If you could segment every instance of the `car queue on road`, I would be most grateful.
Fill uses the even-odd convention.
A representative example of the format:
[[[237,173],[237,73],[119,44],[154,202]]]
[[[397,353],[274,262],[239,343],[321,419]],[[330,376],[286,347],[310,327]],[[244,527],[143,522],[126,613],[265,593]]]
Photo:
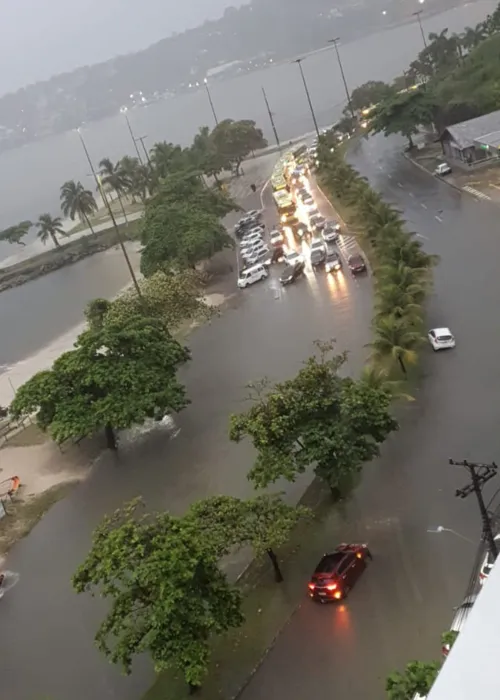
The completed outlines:
[[[354,275],[367,272],[362,254],[356,246],[355,255],[349,255],[350,249],[344,245],[344,234],[338,221],[326,219],[320,211],[311,186],[309,166],[285,161],[285,166],[281,162],[278,167],[290,172],[290,177],[278,175],[278,182],[271,180],[272,187],[282,191],[283,182],[295,205],[295,212],[282,216],[278,205],[278,222],[267,231],[263,219],[263,211],[255,210],[246,213],[235,225],[235,235],[239,242],[238,260],[239,264],[238,287],[242,289],[269,277],[271,266],[277,264],[279,268],[279,281],[284,287],[304,277],[308,270],[329,275],[344,275],[344,269]],[[274,197],[278,204],[282,199]]]

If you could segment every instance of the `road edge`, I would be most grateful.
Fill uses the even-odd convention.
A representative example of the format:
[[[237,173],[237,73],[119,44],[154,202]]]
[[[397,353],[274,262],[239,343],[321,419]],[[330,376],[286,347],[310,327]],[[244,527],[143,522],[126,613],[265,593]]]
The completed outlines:
[[[426,173],[429,177],[433,178],[462,193],[472,197],[477,201],[483,201],[483,199],[479,197],[471,191],[463,188],[446,179],[442,177],[437,177],[434,175],[426,168],[413,158],[405,151],[401,151],[402,156],[409,162],[422,171]],[[490,202],[495,203],[490,197],[489,199]]]

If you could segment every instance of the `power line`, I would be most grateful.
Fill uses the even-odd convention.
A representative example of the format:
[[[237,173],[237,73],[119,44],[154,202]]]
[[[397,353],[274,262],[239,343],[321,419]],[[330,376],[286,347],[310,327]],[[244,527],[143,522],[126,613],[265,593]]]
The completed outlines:
[[[457,489],[455,495],[460,498],[465,498],[474,493],[478,503],[482,521],[484,538],[488,546],[491,555],[495,561],[498,555],[496,542],[493,534],[490,517],[483,499],[482,489],[484,485],[497,474],[498,467],[495,462],[489,463],[476,463],[465,460],[461,461],[455,461],[449,458],[449,464],[453,466],[458,466],[464,468],[468,471],[470,478],[470,483],[461,489]]]

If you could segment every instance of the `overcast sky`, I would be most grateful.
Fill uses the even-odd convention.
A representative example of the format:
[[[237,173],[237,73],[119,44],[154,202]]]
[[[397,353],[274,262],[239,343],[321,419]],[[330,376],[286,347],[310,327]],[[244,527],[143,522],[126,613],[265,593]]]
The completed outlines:
[[[117,55],[141,49],[175,32],[201,24],[206,18],[215,18],[221,15],[225,7],[242,5],[246,0],[80,0],[76,3],[69,0],[0,0],[1,39],[0,44],[0,95],[31,83],[48,78],[57,73],[68,71],[79,66],[99,62]]]

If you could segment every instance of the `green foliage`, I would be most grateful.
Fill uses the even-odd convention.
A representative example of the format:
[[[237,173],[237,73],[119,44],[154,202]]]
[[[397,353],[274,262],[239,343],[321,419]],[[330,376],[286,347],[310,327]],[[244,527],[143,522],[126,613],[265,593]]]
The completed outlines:
[[[371,80],[354,89],[351,94],[351,104],[354,110],[362,110],[378,103],[386,99],[392,94],[392,87],[382,81],[375,81]]]
[[[306,507],[286,505],[278,493],[271,495],[261,495],[249,500],[243,500],[230,496],[217,496],[197,502],[190,509],[189,513],[198,522],[200,527],[218,550],[220,558],[227,554],[235,547],[251,546],[257,556],[279,547],[287,541],[292,530],[301,518],[310,517],[310,512]]]
[[[100,299],[93,300],[87,307],[86,316],[90,326],[94,327],[105,320],[107,322],[124,321],[131,316],[140,315],[145,312],[149,316],[163,322],[172,331],[178,328],[181,322],[208,319],[213,315],[214,309],[206,304],[203,299],[203,288],[199,274],[188,269],[181,272],[168,274],[157,272],[150,277],[139,281],[141,299],[134,289],[128,289],[120,295],[112,302]]]
[[[452,648],[459,634],[459,632],[455,630],[448,630],[442,634],[441,638],[441,642],[443,646],[448,646]]]
[[[64,215],[74,221],[76,215],[82,221],[86,222],[93,233],[93,230],[89,217],[98,210],[96,201],[92,192],[84,187],[81,182],[76,182],[73,180],[69,180],[62,185],[60,191],[61,209]]]
[[[255,121],[251,120],[243,120],[235,121],[231,119],[225,119],[218,124],[214,129],[211,136],[216,152],[233,165],[236,174],[239,174],[240,163],[253,151],[267,146],[267,140],[264,138],[262,130],[256,127]]]
[[[219,553],[193,517],[175,518],[166,512],[141,517],[137,516],[138,501],[134,501],[105,519],[94,533],[91,550],[73,578],[73,586],[78,593],[86,591],[97,592],[111,603],[110,608],[96,635],[96,644],[109,660],[122,666],[126,673],[130,673],[133,657],[145,653],[149,654],[157,672],[173,667],[180,670],[191,687],[200,686],[207,669],[210,653],[210,641],[214,636],[243,623],[240,591],[230,585],[218,565]]]
[[[15,243],[23,246],[27,245],[22,240],[28,233],[33,224],[32,222],[26,220],[14,225],[7,228],[0,232],[0,241],[5,241],[11,243]]]
[[[67,234],[62,226],[62,221],[60,217],[53,217],[47,213],[41,215],[35,225],[38,229],[38,233],[37,235],[44,245],[50,237],[55,247],[61,247],[57,237],[58,235],[67,236]]]
[[[413,147],[412,136],[416,134],[420,125],[431,125],[435,118],[436,105],[428,91],[422,87],[416,90],[393,94],[378,104],[370,115],[370,132],[375,133],[383,132],[385,136],[396,133],[400,133],[408,138],[410,146]]]
[[[426,662],[412,661],[406,667],[404,673],[396,672],[392,673],[386,680],[386,689],[389,700],[414,700],[415,695],[418,694],[423,697],[428,694],[436,678],[440,668],[439,662]]]
[[[35,413],[38,425],[60,443],[68,439],[91,435],[102,429],[110,430],[126,428],[144,422],[146,418],[161,418],[167,411],[181,411],[188,403],[184,387],[178,382],[176,374],[179,366],[189,359],[189,353],[170,336],[164,324],[156,319],[136,315],[129,318],[94,324],[77,338],[75,349],[61,355],[50,370],[38,373],[20,387],[10,408],[13,417]]]
[[[398,425],[389,412],[390,394],[383,389],[373,388],[366,383],[339,376],[339,371],[346,361],[346,354],[333,355],[333,343],[317,343],[320,357],[314,356],[308,359],[295,378],[270,386],[265,382],[250,387],[255,404],[245,413],[232,416],[230,422],[230,438],[237,442],[248,435],[257,451],[257,457],[249,477],[257,487],[264,487],[282,477],[292,481],[309,467],[314,466],[316,473],[333,489],[338,490],[361,469],[363,463],[378,455],[379,446]]]

